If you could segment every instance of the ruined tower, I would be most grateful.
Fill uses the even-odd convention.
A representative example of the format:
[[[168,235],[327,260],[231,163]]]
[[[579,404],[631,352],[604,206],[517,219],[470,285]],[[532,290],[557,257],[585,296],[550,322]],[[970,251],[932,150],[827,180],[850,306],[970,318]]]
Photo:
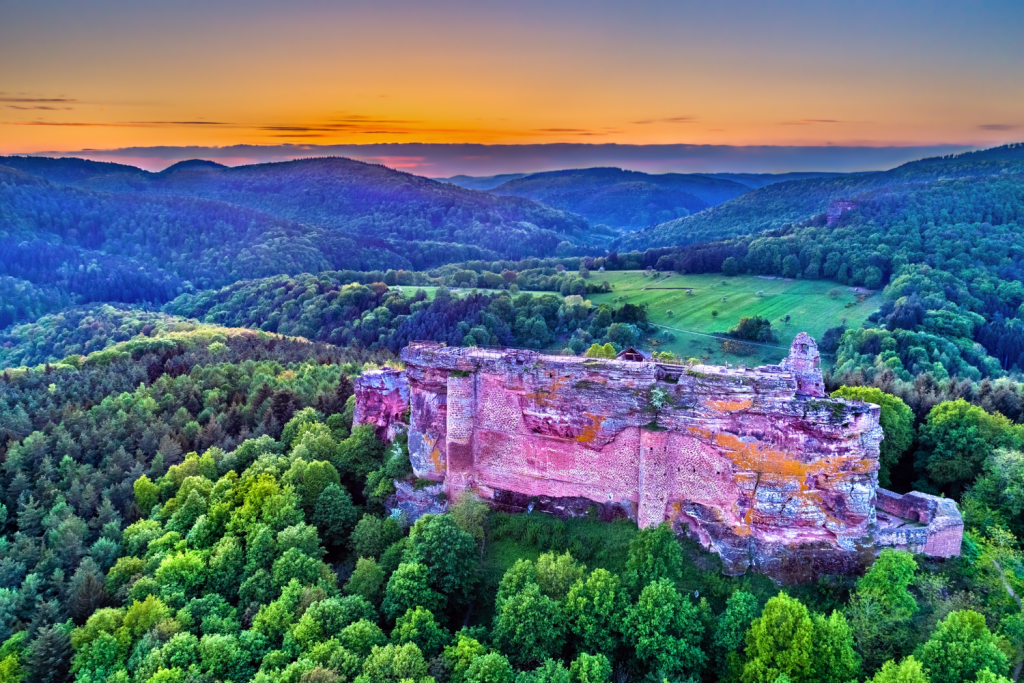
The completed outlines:
[[[782,368],[791,372],[797,380],[797,393],[802,395],[815,396],[824,396],[825,392],[820,365],[820,357],[815,340],[805,333],[801,331],[792,342],[789,354],[780,364]]]

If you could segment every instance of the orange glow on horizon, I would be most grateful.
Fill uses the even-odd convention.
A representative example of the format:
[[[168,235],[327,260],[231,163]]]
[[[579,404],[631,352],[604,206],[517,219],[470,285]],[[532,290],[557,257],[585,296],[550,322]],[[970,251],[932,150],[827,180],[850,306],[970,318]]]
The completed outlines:
[[[158,146],[209,146],[396,142],[517,144],[559,142],[654,144],[901,146],[951,144],[989,146],[1024,138],[1024,52],[1019,47],[1020,5],[1009,1],[989,10],[953,8],[933,16],[885,5],[885,14],[854,13],[788,0],[789,10],[751,2],[734,4],[649,3],[642,8],[610,3],[541,3],[525,0],[516,6],[389,0],[335,4],[298,0],[287,7],[230,0],[205,8],[126,4],[116,10],[57,0],[59,11],[29,4],[8,8],[0,33],[0,147],[0,154]]]

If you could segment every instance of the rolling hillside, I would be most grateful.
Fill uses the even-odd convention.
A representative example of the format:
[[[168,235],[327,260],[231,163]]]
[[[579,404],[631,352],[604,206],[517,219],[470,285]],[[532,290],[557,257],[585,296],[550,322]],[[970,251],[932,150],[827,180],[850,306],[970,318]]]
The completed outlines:
[[[703,174],[710,178],[726,179],[742,184],[752,189],[756,189],[780,182],[813,178],[828,178],[846,175],[851,175],[838,172],[798,172],[776,173],[732,173],[723,172]]]
[[[18,170],[55,183],[69,185],[84,185],[96,178],[111,175],[129,178],[143,178],[149,176],[148,172],[133,166],[110,162],[100,162],[77,158],[56,158],[33,156],[0,156],[0,165]]]
[[[620,238],[615,246],[620,251],[682,245],[748,234],[754,234],[810,220],[825,213],[831,202],[841,199],[854,199],[866,193],[881,191],[905,193],[916,187],[956,178],[997,178],[1024,169],[1019,146],[1011,145],[982,152],[916,161],[884,172],[795,180],[765,186],[693,216],[678,219]]]
[[[393,251],[385,241],[362,237],[353,238],[317,227],[301,224],[228,203],[184,197],[110,193],[60,185],[0,165],[0,275],[9,279],[1,319],[6,324],[55,309],[39,302],[52,300],[56,306],[75,301],[163,302],[192,287],[220,286],[240,279],[286,273],[317,272],[327,267],[376,268],[409,267],[408,261]]]
[[[655,175],[613,168],[591,168],[538,173],[511,180],[491,190],[493,194],[528,198],[561,209],[581,214],[592,224],[603,224],[617,229],[634,230],[691,214],[736,197],[748,191],[748,187],[730,180],[705,177],[701,175],[673,174]]]
[[[439,181],[446,182],[467,189],[483,191],[487,191],[495,188],[506,182],[523,177],[530,174],[524,173],[509,173],[490,176],[477,176],[459,175],[446,178],[438,178]]]

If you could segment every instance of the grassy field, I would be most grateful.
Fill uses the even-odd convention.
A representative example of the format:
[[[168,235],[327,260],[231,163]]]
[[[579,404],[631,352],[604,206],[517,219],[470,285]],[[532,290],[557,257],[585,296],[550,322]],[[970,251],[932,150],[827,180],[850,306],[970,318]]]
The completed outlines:
[[[647,278],[641,270],[615,272],[593,273],[592,278],[609,281],[613,288],[612,293],[589,296],[593,303],[647,304],[652,323],[668,327],[677,340],[657,347],[685,357],[705,358],[710,362],[775,363],[787,353],[788,346],[797,333],[803,331],[818,339],[827,329],[841,324],[844,318],[848,327],[857,327],[881,305],[881,296],[877,293],[860,293],[838,283],[827,281],[772,279],[746,275],[741,276],[657,274]],[[779,337],[779,349],[755,347],[753,355],[743,356],[724,352],[720,341],[700,335],[726,332],[743,318],[756,315],[768,318]],[[791,316],[788,325],[781,320],[786,315]]]
[[[593,294],[588,297],[594,304],[647,304],[651,322],[665,327],[677,339],[657,345],[658,350],[669,350],[685,358],[695,357],[711,363],[745,363],[749,365],[776,363],[787,354],[789,345],[797,333],[803,331],[819,339],[827,329],[845,322],[848,327],[857,327],[881,305],[881,294],[856,290],[830,281],[792,280],[744,275],[740,276],[657,274],[652,279],[642,271],[617,271],[592,274],[592,281],[609,281],[614,291],[607,294]],[[725,349],[719,340],[705,335],[727,332],[743,318],[758,315],[769,319],[779,339],[778,347],[748,345],[738,354]],[[432,300],[436,287],[401,287],[410,296],[418,289],[424,289]],[[452,289],[456,296],[472,291],[467,289]],[[830,357],[823,356],[823,363],[829,365]],[[480,289],[493,294],[500,290]],[[790,315],[789,324],[781,319]]]

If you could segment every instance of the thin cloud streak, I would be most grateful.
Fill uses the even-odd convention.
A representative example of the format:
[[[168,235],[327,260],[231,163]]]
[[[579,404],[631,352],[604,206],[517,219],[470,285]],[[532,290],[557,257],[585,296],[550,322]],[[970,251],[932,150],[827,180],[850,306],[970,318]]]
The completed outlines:
[[[27,111],[32,110],[59,111],[68,111],[73,110],[73,107],[56,107],[44,105],[25,106],[10,104],[4,107],[8,109]]]
[[[218,126],[235,127],[231,124],[222,122],[186,121],[126,122],[110,123],[86,122],[61,122],[39,121],[23,121],[19,122],[0,122],[0,125],[16,126],[69,127],[127,128],[179,127],[206,126]]]
[[[69,98],[37,98],[15,97],[10,97],[0,96],[0,102],[18,103],[25,104],[44,104],[67,103],[78,103],[80,100]]]
[[[830,119],[800,119],[795,121],[788,121],[780,122],[779,125],[800,125],[823,124],[830,124],[849,123],[849,122],[840,120]]]
[[[677,117],[661,118],[633,121],[629,122],[634,125],[645,125],[655,123],[688,123],[697,121],[696,117],[690,116],[679,116]]]
[[[343,123],[363,123],[386,124],[401,124],[406,125],[424,123],[423,121],[413,120],[375,118],[367,116],[357,115],[351,115],[340,117],[332,117],[328,120]]]

